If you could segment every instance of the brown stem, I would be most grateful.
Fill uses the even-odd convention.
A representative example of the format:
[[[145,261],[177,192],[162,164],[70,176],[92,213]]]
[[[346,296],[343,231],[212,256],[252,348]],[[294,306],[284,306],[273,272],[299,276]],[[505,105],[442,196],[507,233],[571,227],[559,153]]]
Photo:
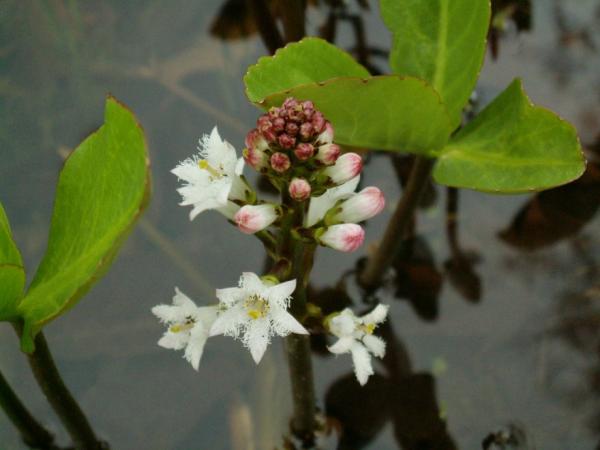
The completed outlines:
[[[270,54],[274,54],[277,49],[281,48],[284,44],[283,39],[269,7],[264,0],[246,0],[249,8],[252,14],[262,40]]]
[[[7,415],[9,419],[18,430],[24,443],[30,447],[45,450],[52,450],[56,448],[54,444],[54,436],[39,423],[31,414],[17,396],[4,377],[0,372],[0,405]]]
[[[461,255],[461,251],[458,242],[458,227],[457,220],[458,198],[458,188],[448,187],[447,190],[446,219],[446,229],[448,240],[452,255],[455,257]]]
[[[279,0],[279,8],[284,27],[284,35],[286,43],[298,41],[302,39],[305,35],[305,16],[306,0]]]
[[[39,332],[35,339],[35,351],[27,355],[30,366],[38,384],[52,407],[70,435],[76,450],[102,450],[107,448],[105,444],[97,439],[85,415],[63,381],[54,362],[43,333]],[[21,336],[22,330],[17,325],[17,333]]]
[[[359,277],[359,284],[370,291],[375,289],[393,260],[399,248],[412,219],[436,160],[420,156],[416,158],[405,189],[398,203],[395,211],[389,223],[382,240],[375,251],[368,259],[365,267]]]

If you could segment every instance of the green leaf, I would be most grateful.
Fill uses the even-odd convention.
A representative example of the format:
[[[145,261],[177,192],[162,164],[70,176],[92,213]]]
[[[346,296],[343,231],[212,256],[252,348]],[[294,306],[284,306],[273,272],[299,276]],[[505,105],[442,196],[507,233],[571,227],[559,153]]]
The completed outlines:
[[[8,220],[2,205],[0,203],[0,320],[5,321],[11,321],[16,319],[19,315],[17,308],[18,302],[22,298],[25,281],[25,274],[20,253],[16,245],[13,240]]]
[[[384,150],[401,151],[425,154],[440,148],[446,143],[451,131],[447,113],[436,92],[422,80],[394,75],[367,78],[339,78],[320,83],[314,83],[293,88],[268,97],[260,104],[265,108],[281,104],[286,97],[292,96],[300,100],[312,100],[316,106],[334,126],[336,143],[346,145]]]
[[[33,338],[43,325],[63,313],[75,304],[108,269],[119,247],[146,205],[149,198],[150,188],[149,166],[144,135],[133,114],[113,98],[109,97],[106,102],[104,125],[82,142],[66,161],[59,178],[47,250],[29,289],[19,308],[25,319],[22,347],[27,352],[33,351]]]
[[[269,95],[304,84],[323,81],[342,76],[369,77],[370,73],[347,53],[319,38],[310,37],[289,45],[277,51],[274,56],[261,57],[256,65],[250,67],[244,78],[247,96],[253,102],[259,102]]]
[[[489,0],[381,0],[381,13],[386,24],[393,34],[393,45],[390,57],[390,65],[394,73],[412,76],[426,80],[439,92],[449,112],[453,128],[457,127],[461,120],[461,112],[474,88],[484,59],[487,33],[491,11]]]
[[[436,182],[446,185],[500,193],[513,193],[542,190],[567,183],[581,176],[586,166],[575,128],[550,111],[533,105],[524,93],[521,82],[517,79],[470,123],[453,137],[447,146],[442,150],[434,172]]]

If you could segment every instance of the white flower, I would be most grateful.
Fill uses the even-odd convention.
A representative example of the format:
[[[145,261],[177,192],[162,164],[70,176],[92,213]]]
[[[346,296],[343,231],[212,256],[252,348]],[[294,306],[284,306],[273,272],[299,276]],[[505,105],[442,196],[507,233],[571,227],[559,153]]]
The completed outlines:
[[[320,196],[311,198],[307,215],[305,221],[305,227],[311,227],[323,219],[328,211],[330,209],[340,200],[351,197],[357,187],[360,180],[360,176],[356,176],[349,181],[339,186],[327,190]]]
[[[371,354],[382,359],[385,354],[385,340],[373,335],[376,326],[386,320],[389,306],[380,304],[369,313],[361,317],[357,317],[349,308],[344,309],[340,314],[332,318],[329,324],[329,329],[332,334],[339,338],[335,344],[328,348],[330,352],[336,354],[351,353],[356,377],[361,385],[365,385],[369,377],[374,373],[371,361]]]
[[[227,207],[228,200],[244,200],[247,187],[240,177],[242,173],[244,164],[243,158],[238,159],[234,147],[226,141],[222,140],[215,125],[210,135],[204,135],[199,142],[199,153],[181,163],[171,171],[185,184],[177,190],[183,198],[181,205],[194,205],[190,215],[190,220],[194,219],[197,215],[206,210],[211,209],[219,210]]]
[[[295,280],[273,285],[264,283],[255,273],[246,272],[241,275],[239,287],[218,289],[216,294],[223,310],[212,326],[210,336],[222,334],[241,340],[250,351],[255,362],[259,363],[273,335],[286,336],[291,333],[308,334],[307,330],[287,311],[290,303],[290,297],[296,286]]]
[[[210,329],[217,316],[218,306],[197,307],[194,302],[176,288],[175,289],[176,294],[173,298],[173,305],[159,305],[152,308],[153,314],[159,318],[161,322],[168,325],[168,329],[158,342],[159,346],[169,349],[180,350],[185,348],[184,357],[197,370]]]

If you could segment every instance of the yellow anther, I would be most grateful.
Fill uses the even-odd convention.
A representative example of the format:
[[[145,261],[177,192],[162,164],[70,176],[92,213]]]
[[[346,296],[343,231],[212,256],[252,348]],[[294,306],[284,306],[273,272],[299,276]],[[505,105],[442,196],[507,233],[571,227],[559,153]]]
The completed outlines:
[[[268,313],[269,309],[269,305],[266,300],[262,298],[257,295],[254,295],[249,297],[245,300],[244,305],[247,311],[248,316],[254,320],[265,317]]]
[[[214,168],[205,160],[198,160],[198,165],[200,169],[208,171],[211,176],[215,178],[221,178],[222,174]]]
[[[366,324],[362,325],[362,328],[365,333],[371,335],[369,334],[373,334],[374,331],[376,327],[377,326],[373,323],[368,323],[370,324]]]
[[[178,324],[172,325],[169,329],[170,332],[174,333],[178,333],[184,331],[190,330],[194,325],[194,323],[185,323],[183,324]]]

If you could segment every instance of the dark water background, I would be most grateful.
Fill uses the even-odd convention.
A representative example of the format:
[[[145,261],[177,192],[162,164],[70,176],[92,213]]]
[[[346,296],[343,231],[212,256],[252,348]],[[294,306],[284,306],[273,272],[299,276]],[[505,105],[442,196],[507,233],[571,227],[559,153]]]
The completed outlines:
[[[266,51],[257,36],[225,43],[207,33],[221,4],[215,0],[140,1],[0,1],[0,194],[31,277],[44,251],[57,174],[64,155],[102,122],[104,95],[109,91],[132,108],[146,130],[153,168],[154,200],[124,248],[110,272],[75,309],[46,328],[46,335],[65,378],[100,434],[116,449],[251,449],[264,450],[280,445],[290,414],[290,395],[281,341],[275,340],[258,369],[240,344],[228,338],[210,338],[198,374],[178,354],[155,345],[163,330],[149,310],[153,305],[170,301],[175,285],[200,303],[212,303],[214,287],[235,286],[241,271],[261,271],[264,257],[259,243],[226,224],[218,213],[205,213],[190,224],[187,210],[178,206],[177,181],[168,170],[194,151],[198,137],[218,124],[223,136],[241,150],[245,130],[251,128],[258,112],[245,100],[241,76]],[[352,381],[350,357],[314,357],[319,404],[346,424],[347,448],[392,449],[478,449],[488,433],[511,424],[525,431],[530,448],[549,450],[594,450],[600,439],[600,227],[595,213],[600,201],[600,169],[591,163],[583,182],[539,196],[495,196],[459,191],[458,242],[453,252],[446,233],[446,190],[437,186],[437,197],[419,214],[415,239],[397,263],[397,279],[379,292],[379,300],[392,305],[389,326],[383,329],[389,343],[388,356],[366,388],[358,390]],[[498,61],[487,60],[479,85],[480,101],[487,102],[518,75],[532,99],[575,123],[583,143],[591,145],[600,130],[600,2],[595,0],[533,1],[533,29],[525,34],[510,32],[501,41]],[[367,224],[367,245],[351,256],[320,249],[313,276],[315,291],[332,288],[382,234],[400,190],[396,171],[388,155],[374,155],[364,171],[364,184],[377,184],[387,195],[389,210]],[[0,368],[28,405],[65,443],[67,438],[41,397],[9,326],[0,327]],[[387,49],[390,39],[375,8],[363,16],[369,45]],[[24,448],[6,419],[0,416],[0,450]],[[325,20],[325,6],[308,14],[310,31]],[[348,24],[342,24],[338,42],[353,47],[354,35]],[[362,305],[350,278],[347,286],[358,311]],[[371,61],[385,71],[385,59],[375,58]],[[335,449],[335,432],[328,445]]]

